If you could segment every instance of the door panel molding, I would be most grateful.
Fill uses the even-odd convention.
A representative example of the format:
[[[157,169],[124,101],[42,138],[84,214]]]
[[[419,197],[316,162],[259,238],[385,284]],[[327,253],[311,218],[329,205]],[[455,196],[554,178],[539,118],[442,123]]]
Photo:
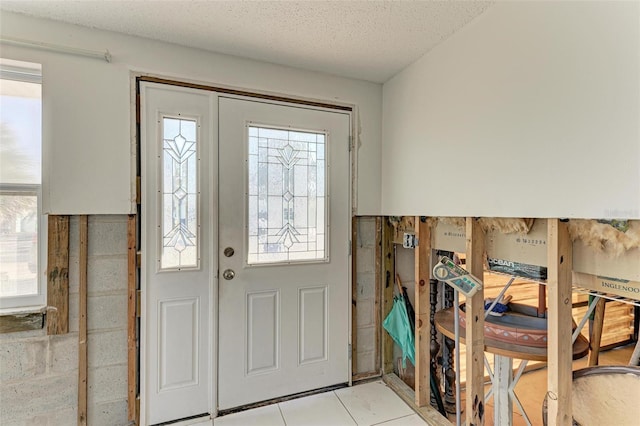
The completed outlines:
[[[246,372],[247,376],[263,373],[279,369],[280,361],[280,337],[279,333],[280,325],[280,294],[278,290],[247,293],[246,311],[247,315],[246,337],[247,347],[247,365]]]
[[[299,307],[299,332],[300,330],[298,357],[300,365],[321,361],[326,361],[328,358],[328,314],[329,310],[328,301],[328,286],[319,286],[321,287],[300,288],[298,305]]]
[[[159,378],[158,382],[159,392],[197,385],[199,379],[198,375],[199,337],[199,297],[182,299],[164,300],[159,300],[159,324],[158,329],[161,334],[158,343],[158,351],[160,359],[158,372]]]

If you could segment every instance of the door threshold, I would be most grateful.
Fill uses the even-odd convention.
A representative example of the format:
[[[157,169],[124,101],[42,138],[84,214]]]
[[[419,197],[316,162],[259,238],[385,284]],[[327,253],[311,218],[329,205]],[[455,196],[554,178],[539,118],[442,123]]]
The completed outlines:
[[[218,411],[218,417],[239,412],[274,404],[291,400],[313,395],[328,392],[335,390],[344,388],[349,386],[348,382],[334,385],[312,390],[280,397],[258,402]]]
[[[204,421],[211,420],[211,414],[207,413],[200,414],[183,418],[166,422],[155,424],[151,426],[163,426],[167,425],[182,426],[186,426],[194,424],[198,424]]]

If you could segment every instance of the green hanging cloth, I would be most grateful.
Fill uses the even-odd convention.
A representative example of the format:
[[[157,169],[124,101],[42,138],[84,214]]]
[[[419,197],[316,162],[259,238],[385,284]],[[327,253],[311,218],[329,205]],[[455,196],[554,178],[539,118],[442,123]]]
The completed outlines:
[[[393,306],[383,323],[383,327],[402,350],[403,354],[403,367],[406,367],[407,357],[414,366],[415,364],[414,330],[412,330],[409,323],[407,311],[403,295],[395,296]]]

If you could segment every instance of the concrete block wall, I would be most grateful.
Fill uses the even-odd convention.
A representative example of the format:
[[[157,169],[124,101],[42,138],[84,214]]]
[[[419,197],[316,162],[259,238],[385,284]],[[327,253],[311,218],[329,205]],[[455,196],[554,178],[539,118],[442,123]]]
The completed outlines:
[[[79,284],[79,237],[77,217],[72,217],[70,224],[69,317],[69,334],[48,337],[45,330],[4,334],[0,335],[0,424],[4,426],[59,425],[74,425],[77,421],[78,332]],[[88,278],[88,424],[94,426],[110,426],[127,425],[127,307],[127,216],[117,216],[89,216]]]
[[[77,217],[72,217],[70,224],[70,279],[69,334],[48,337],[45,330],[0,334],[0,425],[5,426],[28,426],[35,425],[52,426],[76,424],[77,411],[79,273],[79,234]],[[98,426],[110,426],[127,425],[127,277],[126,216],[89,216],[88,304],[88,424]],[[357,222],[356,304],[356,374],[380,372],[380,366],[376,364],[376,335],[381,332],[376,327],[376,217],[360,217]]]
[[[380,372],[380,366],[376,364],[376,335],[381,332],[376,327],[376,291],[376,217],[358,217],[356,223],[356,292],[355,296],[356,304],[356,346],[355,350],[356,368],[352,373],[357,374]]]

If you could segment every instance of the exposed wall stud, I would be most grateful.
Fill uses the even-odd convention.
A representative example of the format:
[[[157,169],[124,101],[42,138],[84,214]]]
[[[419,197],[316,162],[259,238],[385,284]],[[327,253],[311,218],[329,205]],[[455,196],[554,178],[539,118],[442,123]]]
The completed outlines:
[[[593,321],[590,324],[590,350],[588,358],[588,366],[594,366],[598,365],[600,348],[603,329],[605,312],[606,301],[604,298],[600,298],[592,303],[597,303],[595,308]]]
[[[479,426],[484,424],[484,314],[484,291],[480,290],[471,297],[466,299],[466,361],[466,424]],[[466,268],[471,274],[482,280],[484,272],[484,232],[476,219],[469,217],[466,220]]]
[[[47,334],[52,335],[68,333],[69,303],[69,216],[50,215],[48,218],[48,235],[47,276]]]
[[[383,267],[381,280],[382,282],[382,318],[385,318],[391,310],[393,305],[393,295],[395,271],[394,248],[393,240],[394,236],[394,228],[387,218],[383,218],[382,231],[382,245]],[[393,347],[394,343],[388,333],[383,332],[383,355],[382,359],[383,367],[383,374],[393,373],[394,369]]]
[[[129,215],[127,222],[128,267],[128,325],[127,336],[128,344],[127,348],[128,354],[128,417],[129,421],[135,421],[137,417],[136,412],[137,380],[138,369],[137,360],[137,335],[136,331],[137,319],[137,273],[136,232],[137,228],[136,215]]]
[[[375,293],[374,311],[376,332],[375,335],[375,356],[374,365],[377,373],[380,371],[381,359],[381,352],[382,320],[381,309],[382,287],[382,266],[383,262],[382,233],[382,229],[383,217],[376,217],[375,258]]]
[[[556,219],[549,219],[547,236],[548,250],[548,277],[547,281],[548,303],[548,382],[547,386],[548,418],[550,425],[567,426],[572,425],[572,407],[571,394],[572,372],[572,268],[572,244],[566,223]]]
[[[79,358],[78,365],[78,410],[77,417],[78,425],[87,425],[87,358],[87,300],[88,286],[87,277],[88,255],[88,217],[82,214],[79,218],[79,314],[78,353]]]
[[[430,267],[431,263],[431,231],[427,222],[421,221],[419,216],[415,216],[415,233],[419,245],[414,249],[415,259],[415,311],[416,315],[415,328],[415,403],[419,406],[424,406],[430,403],[430,360],[431,356],[430,349],[430,288],[429,284],[431,275]]]

